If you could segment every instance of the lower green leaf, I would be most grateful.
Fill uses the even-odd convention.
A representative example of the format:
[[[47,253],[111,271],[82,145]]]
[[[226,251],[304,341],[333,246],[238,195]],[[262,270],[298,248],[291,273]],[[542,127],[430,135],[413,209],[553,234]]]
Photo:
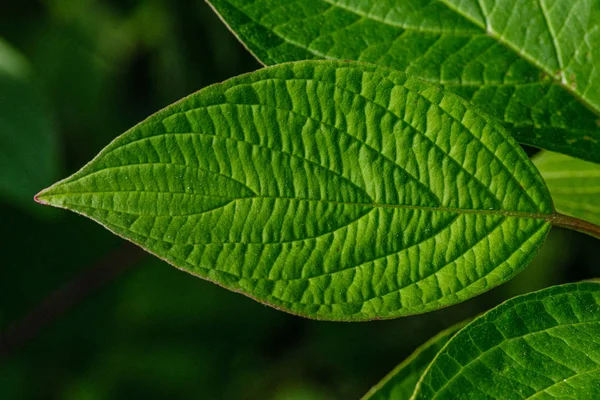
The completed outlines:
[[[600,399],[600,284],[588,282],[558,286],[514,298],[497,307],[470,323],[450,340],[427,369],[416,388],[413,399],[451,399],[458,398],[481,399],[548,399],[559,398],[582,399]]]
[[[467,321],[455,325],[439,333],[417,349],[405,361],[401,363],[367,393],[362,400],[396,400],[409,399],[413,393],[417,384],[423,373],[437,354],[444,346],[467,322]]]

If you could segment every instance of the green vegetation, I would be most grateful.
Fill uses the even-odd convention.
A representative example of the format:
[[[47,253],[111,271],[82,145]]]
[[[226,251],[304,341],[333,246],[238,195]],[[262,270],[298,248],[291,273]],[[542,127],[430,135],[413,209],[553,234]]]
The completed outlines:
[[[269,68],[204,89],[141,123],[116,140],[80,172],[37,195],[38,201],[84,214],[180,268],[290,312],[319,319],[340,320],[380,319],[425,312],[465,300],[508,280],[527,265],[544,239],[553,221],[552,202],[542,180],[524,152],[497,123],[458,97],[399,72],[369,65],[322,61],[308,61]]]
[[[0,272],[0,388],[3,398],[147,398],[310,399],[359,398],[371,399],[538,398],[599,398],[600,290],[596,250],[600,226],[600,0],[566,2],[490,0],[313,0],[105,1],[51,0],[36,5],[20,4],[0,16],[0,154],[0,193],[4,265]],[[34,200],[75,213],[51,212],[34,204]],[[62,171],[71,175],[36,194]],[[164,261],[199,278],[203,281],[164,266]],[[211,283],[258,300],[251,301]],[[383,321],[345,324],[329,321]]]
[[[440,85],[481,107],[504,123],[519,142],[600,163],[600,70],[594,67],[600,62],[599,30],[600,8],[598,1],[572,1],[524,0],[517,4],[512,0],[412,0],[306,0],[300,1],[270,0],[209,0],[217,12],[254,55],[266,65],[306,59],[323,58],[368,62],[391,67]]]

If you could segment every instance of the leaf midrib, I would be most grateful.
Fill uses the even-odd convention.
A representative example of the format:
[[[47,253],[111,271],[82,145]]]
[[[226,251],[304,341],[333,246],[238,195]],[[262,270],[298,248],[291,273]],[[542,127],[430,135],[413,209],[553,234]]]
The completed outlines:
[[[316,202],[338,205],[346,205],[362,207],[397,209],[407,209],[427,211],[447,212],[459,214],[496,215],[507,217],[512,217],[543,220],[551,222],[556,214],[552,213],[547,214],[504,210],[465,209],[452,207],[442,207],[411,205],[361,202],[348,202],[325,199],[318,199],[294,197],[255,195],[235,198],[231,198],[232,201],[259,199],[286,200]],[[38,197],[42,200],[57,197],[63,197],[75,194],[79,195],[92,194],[98,195],[102,194],[123,193],[133,192],[138,193],[145,193],[146,191],[140,190],[138,191],[102,191],[90,192],[86,191],[78,192],[68,192],[48,194]],[[177,194],[196,195],[214,197],[214,196],[191,192],[189,193],[179,193]],[[170,194],[171,192],[147,191],[150,193],[166,193]],[[115,211],[117,210],[102,209],[107,211]],[[186,214],[178,215],[179,216],[186,216]],[[102,208],[90,207],[96,209]]]

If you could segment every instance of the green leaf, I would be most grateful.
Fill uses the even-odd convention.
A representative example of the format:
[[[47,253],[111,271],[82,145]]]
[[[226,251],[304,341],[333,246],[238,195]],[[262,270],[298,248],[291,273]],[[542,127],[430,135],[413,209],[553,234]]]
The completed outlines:
[[[394,400],[409,399],[413,393],[417,384],[423,373],[438,353],[451,338],[462,328],[466,325],[466,321],[455,325],[439,333],[417,349],[405,361],[400,364],[367,393],[362,400]]]
[[[557,286],[514,298],[506,302],[473,321],[453,337],[436,357],[421,379],[413,396],[414,399],[463,398],[476,399],[551,399],[555,398],[588,399],[600,399],[600,283],[580,283]]]
[[[0,39],[0,196],[13,202],[18,206],[27,207],[31,204],[31,199],[40,188],[49,184],[57,177],[57,143],[54,128],[46,110],[42,96],[35,86],[32,70],[27,60],[4,41]]]
[[[540,152],[533,160],[543,177],[549,189],[557,211],[575,217],[600,225],[600,165],[558,154],[549,152]]]
[[[476,104],[503,121],[519,142],[600,163],[600,69],[595,67],[600,64],[600,0],[567,1],[525,0],[516,4],[514,0],[319,0],[208,0],[238,37],[259,60],[268,65],[289,61],[319,58],[363,61],[391,67],[442,85]]]
[[[528,264],[549,231],[553,214],[551,199],[538,172],[517,143],[492,119],[457,96],[396,71],[372,65],[331,61],[307,61],[280,65],[244,75],[204,89],[163,110],[119,137],[78,173],[37,195],[39,201],[81,213],[182,269],[286,311],[315,318],[334,320],[362,320],[395,317],[429,311],[468,299],[510,279]]]

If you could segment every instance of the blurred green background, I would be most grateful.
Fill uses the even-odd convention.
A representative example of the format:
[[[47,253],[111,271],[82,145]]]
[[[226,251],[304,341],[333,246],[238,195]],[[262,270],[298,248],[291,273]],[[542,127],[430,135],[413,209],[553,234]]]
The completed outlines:
[[[40,302],[65,285],[86,287],[115,275],[110,268],[128,267],[124,273],[96,289],[83,289],[88,294],[67,310],[55,309],[57,317],[0,360],[0,399],[103,399],[142,398],[267,399],[357,399],[392,368],[433,334],[467,317],[475,316],[514,295],[558,284],[597,276],[597,242],[580,234],[554,229],[534,263],[514,280],[469,302],[428,314],[395,320],[353,324],[311,321],[282,313],[179,271],[148,255],[130,262],[132,248],[94,222],[65,211],[49,210],[33,202],[33,194],[57,179],[72,174],[120,133],[172,102],[207,85],[260,68],[202,0],[17,0],[3,3],[0,14],[0,51],[0,112],[0,333],[20,324]],[[101,273],[90,277],[89,268]]]

